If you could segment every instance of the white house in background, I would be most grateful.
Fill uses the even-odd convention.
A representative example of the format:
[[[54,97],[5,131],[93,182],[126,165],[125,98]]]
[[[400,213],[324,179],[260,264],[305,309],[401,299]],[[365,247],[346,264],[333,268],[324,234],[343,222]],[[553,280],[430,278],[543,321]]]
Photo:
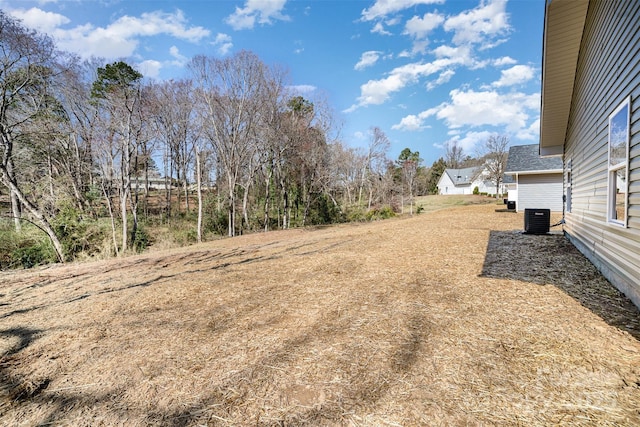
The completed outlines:
[[[564,162],[565,219],[564,232],[569,239],[602,273],[606,278],[640,307],[640,0],[599,1],[552,0],[546,1],[542,69],[540,155],[557,157]]]
[[[523,211],[528,208],[543,209],[549,209],[553,212],[563,212],[563,168],[562,159],[557,157],[543,158],[539,156],[539,144],[510,146],[505,175],[513,177],[515,189],[509,187],[508,200],[516,202],[516,211]]]
[[[495,185],[488,179],[486,171],[483,166],[474,167],[459,169],[446,169],[440,178],[437,185],[438,190],[438,194],[445,195],[456,195],[473,194],[474,189],[477,185],[479,193],[488,193],[490,194],[495,192]]]
[[[154,171],[149,171],[146,181],[150,190],[164,190],[168,184],[171,188],[175,188],[175,183],[171,179],[161,176],[158,172]],[[132,178],[132,188],[137,189],[145,189],[145,176],[141,176],[137,178]]]

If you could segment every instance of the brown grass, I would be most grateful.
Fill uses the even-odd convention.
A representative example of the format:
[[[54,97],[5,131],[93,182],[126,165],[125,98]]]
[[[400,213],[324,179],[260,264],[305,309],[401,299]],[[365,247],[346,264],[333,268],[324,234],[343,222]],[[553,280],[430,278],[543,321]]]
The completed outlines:
[[[451,208],[377,223],[256,234],[118,260],[64,266],[0,274],[0,425],[261,425],[527,425],[640,425],[640,318],[637,310],[605,281],[590,264],[557,233],[546,236],[522,235],[523,215],[497,212],[495,204]]]

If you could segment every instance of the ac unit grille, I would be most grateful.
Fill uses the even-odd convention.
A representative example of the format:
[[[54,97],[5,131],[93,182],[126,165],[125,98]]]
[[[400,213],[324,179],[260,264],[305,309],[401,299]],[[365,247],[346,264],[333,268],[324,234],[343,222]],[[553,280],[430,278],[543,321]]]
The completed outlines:
[[[525,234],[545,234],[549,232],[550,226],[550,209],[529,209],[528,207],[525,211],[524,221],[525,223]]]

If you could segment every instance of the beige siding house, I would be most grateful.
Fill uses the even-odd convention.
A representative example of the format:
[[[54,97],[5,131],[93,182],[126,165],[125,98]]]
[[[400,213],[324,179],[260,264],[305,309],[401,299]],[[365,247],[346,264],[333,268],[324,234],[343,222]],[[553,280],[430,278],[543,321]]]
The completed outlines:
[[[540,151],[541,156],[562,156],[565,221],[564,229],[567,236],[602,272],[608,279],[640,307],[640,0],[598,1],[553,0],[546,3],[544,38]]]
[[[539,144],[510,146],[507,164],[505,170],[505,175],[513,177],[515,188],[509,190],[508,200],[516,202],[516,211],[523,211],[531,208],[548,209],[552,212],[563,212],[563,166],[562,159],[558,157],[539,157]]]

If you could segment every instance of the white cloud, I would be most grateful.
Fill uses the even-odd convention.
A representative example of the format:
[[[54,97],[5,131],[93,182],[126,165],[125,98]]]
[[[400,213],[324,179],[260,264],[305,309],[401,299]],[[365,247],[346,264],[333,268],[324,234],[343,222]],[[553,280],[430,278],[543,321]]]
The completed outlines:
[[[213,43],[212,43],[217,49],[218,54],[222,56],[226,56],[233,46],[232,37],[226,34],[222,33],[218,33]]]
[[[185,65],[189,60],[189,59],[180,53],[178,48],[175,46],[170,46],[169,51],[170,55],[174,58],[174,62],[173,60],[171,64],[181,67]]]
[[[445,19],[442,15],[435,13],[425,13],[422,18],[415,16],[408,20],[405,25],[405,29],[404,33],[416,39],[423,39],[427,37],[429,33],[443,23]]]
[[[535,114],[539,109],[540,97],[538,93],[530,95],[519,93],[500,94],[494,91],[476,91],[472,90],[464,91],[456,89],[450,92],[451,102],[445,102],[436,107],[424,111],[416,115],[410,115],[402,119],[400,123],[394,125],[393,129],[406,130],[418,130],[424,127],[424,121],[431,116],[443,121],[453,130],[465,127],[498,126],[504,126],[510,133],[517,133],[527,128],[527,124],[531,113]]]
[[[465,126],[504,126],[513,133],[525,127],[529,116],[529,112],[538,111],[540,98],[539,94],[528,95],[521,93],[500,94],[495,91],[476,91],[472,90],[464,91],[456,89],[450,92],[451,102],[446,102],[437,107],[436,117],[446,122],[449,127],[458,128]]]
[[[481,131],[477,132],[473,131],[465,133],[463,137],[459,135],[459,134],[450,139],[451,142],[455,141],[457,143],[458,147],[462,148],[464,153],[468,155],[472,155],[476,150],[477,147],[484,145],[490,136],[496,134],[488,131]],[[440,148],[444,148],[443,144]]]
[[[361,131],[355,131],[353,135],[354,139],[359,140],[365,140],[367,137],[366,133],[365,133]]]
[[[392,35],[392,33],[386,30],[384,26],[381,22],[377,22],[371,30],[371,33],[376,33],[382,35]]]
[[[531,140],[535,141],[539,138],[540,124],[540,118],[538,117],[531,125],[526,128],[520,129],[516,134],[516,138],[523,140]]]
[[[401,122],[391,127],[393,130],[408,131],[418,131],[426,128],[424,122],[426,118],[428,118],[431,114],[428,110],[417,115],[408,115],[401,119]]]
[[[209,35],[209,30],[198,26],[189,26],[183,12],[179,10],[173,13],[168,13],[157,11],[141,14],[140,17],[122,16],[106,27],[96,27],[90,24],[80,25],[70,29],[61,28],[70,22],[68,18],[58,14],[45,12],[36,8],[32,8],[27,11],[17,9],[10,11],[11,15],[20,19],[29,27],[47,33],[55,39],[59,48],[76,53],[84,57],[96,56],[111,59],[131,56],[139,44],[139,38],[148,37],[164,34],[180,39],[192,42],[197,42]]]
[[[89,24],[78,26],[70,30],[57,30],[53,33],[53,37],[57,40],[58,46],[64,50],[75,52],[84,57],[96,56],[108,59],[112,59],[132,56],[139,43],[138,38],[112,31],[109,27],[105,28],[96,28]]]
[[[445,45],[442,45],[432,50],[432,53],[438,58],[445,58],[450,59],[457,63],[470,66],[474,66],[476,63],[472,57],[472,52],[470,46],[461,46],[453,47]]]
[[[295,92],[299,94],[308,94],[313,92],[317,90],[317,87],[312,85],[296,85],[292,86],[289,86],[290,89]]]
[[[417,40],[415,41],[414,41],[411,53],[411,56],[415,56],[417,54],[424,54],[428,45],[428,41],[426,40]]]
[[[386,16],[417,5],[424,4],[440,4],[444,2],[444,0],[377,0],[374,5],[369,8],[362,11],[362,19],[365,21],[369,21],[385,17]]]
[[[512,65],[517,63],[517,61],[509,56],[505,56],[497,59],[493,61],[494,65],[498,67],[508,65]]]
[[[46,12],[38,8],[34,7],[28,10],[16,9],[11,11],[10,14],[15,18],[22,20],[25,26],[46,33],[50,33],[58,27],[70,23],[69,19],[63,15],[51,12]]]
[[[379,80],[370,80],[361,86],[361,94],[358,98],[358,103],[353,105],[344,112],[350,112],[360,107],[368,105],[378,105],[383,103],[389,99],[391,94],[399,91],[408,85],[416,82],[422,77],[428,76],[439,72],[453,65],[458,64],[467,59],[465,58],[442,58],[429,63],[412,63],[396,68],[390,72],[388,76]]]
[[[434,81],[429,82],[426,87],[428,91],[433,90],[435,87],[448,83],[453,76],[455,75],[455,71],[451,70],[445,70],[444,72],[440,73],[440,74],[436,80]]]
[[[506,9],[506,0],[491,0],[487,1],[483,0],[478,7],[447,19],[444,24],[444,30],[454,32],[453,41],[457,45],[470,43],[479,44],[488,43],[487,39],[491,39],[510,31]]]
[[[526,65],[516,65],[512,67],[501,72],[501,77],[499,80],[492,83],[492,86],[496,87],[500,87],[511,86],[526,82],[530,80],[534,77],[534,68]]]
[[[120,18],[108,27],[107,30],[112,33],[124,37],[147,36],[154,36],[160,34],[167,34],[180,39],[196,42],[209,35],[209,30],[199,27],[185,27],[186,19],[182,11],[178,10],[174,13],[167,13],[159,11],[144,13],[139,17],[124,16]]]
[[[381,52],[377,51],[367,51],[362,54],[360,60],[354,67],[355,70],[361,70],[370,66],[374,65],[378,60],[380,58]]]
[[[154,60],[148,60],[138,63],[137,68],[142,75],[146,78],[150,78],[154,79],[158,77],[160,73],[162,67],[162,63],[158,61]]]
[[[272,19],[287,21],[291,18],[281,13],[287,1],[287,0],[246,0],[244,8],[236,7],[235,12],[226,18],[225,22],[231,26],[235,30],[250,29],[254,27],[256,23],[263,25],[272,23]]]

